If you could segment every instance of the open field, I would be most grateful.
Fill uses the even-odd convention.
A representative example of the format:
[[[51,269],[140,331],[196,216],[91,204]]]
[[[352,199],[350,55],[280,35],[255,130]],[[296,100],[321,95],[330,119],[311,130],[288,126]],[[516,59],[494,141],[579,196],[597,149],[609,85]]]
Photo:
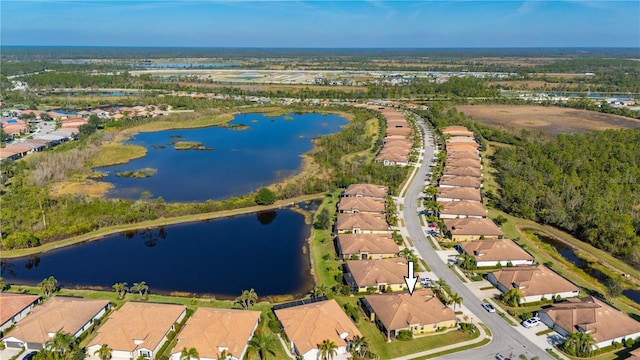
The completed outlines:
[[[578,133],[596,130],[631,128],[640,128],[640,121],[620,116],[567,108],[535,106],[499,105],[460,105],[456,109],[474,120],[486,125],[497,127],[508,130],[518,130],[522,129],[547,132],[553,135],[564,133]]]

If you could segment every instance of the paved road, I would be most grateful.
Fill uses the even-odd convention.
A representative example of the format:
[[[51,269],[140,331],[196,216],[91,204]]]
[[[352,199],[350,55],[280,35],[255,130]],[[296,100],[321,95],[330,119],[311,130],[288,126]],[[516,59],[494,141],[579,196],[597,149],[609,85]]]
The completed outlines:
[[[441,357],[441,359],[495,359],[495,354],[499,352],[507,357],[512,353],[515,360],[522,354],[529,358],[536,356],[542,359],[553,359],[550,355],[535,345],[495,313],[488,313],[480,306],[481,300],[467,287],[459,279],[437,255],[430,242],[426,238],[418,217],[418,199],[422,190],[425,178],[434,155],[434,144],[429,140],[430,132],[420,119],[417,123],[423,128],[426,141],[424,157],[421,167],[405,195],[403,214],[407,230],[418,252],[440,279],[444,279],[450,286],[453,292],[463,297],[463,305],[475,315],[473,320],[479,320],[488,326],[493,334],[493,339],[489,344],[483,347]]]

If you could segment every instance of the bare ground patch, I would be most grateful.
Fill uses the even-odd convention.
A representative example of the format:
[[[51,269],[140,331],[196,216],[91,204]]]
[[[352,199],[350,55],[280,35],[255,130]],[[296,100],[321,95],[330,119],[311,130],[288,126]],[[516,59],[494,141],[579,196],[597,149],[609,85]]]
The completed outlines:
[[[71,194],[83,194],[91,197],[100,198],[104,196],[108,190],[112,188],[113,184],[106,182],[102,182],[90,180],[84,181],[76,181],[70,180],[55,184],[51,190],[51,195],[55,197]]]
[[[537,106],[499,105],[464,105],[456,107],[458,111],[462,112],[470,118],[483,124],[509,130],[518,130],[522,129],[545,132],[555,135],[563,133],[580,133],[594,130],[640,128],[640,121],[620,116],[589,111],[566,108]]]

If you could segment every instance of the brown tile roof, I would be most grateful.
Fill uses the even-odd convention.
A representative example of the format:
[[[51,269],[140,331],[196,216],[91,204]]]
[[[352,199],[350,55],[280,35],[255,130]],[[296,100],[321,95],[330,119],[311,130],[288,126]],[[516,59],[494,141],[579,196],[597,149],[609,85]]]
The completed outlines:
[[[478,152],[474,151],[451,151],[447,152],[446,160],[448,161],[460,159],[470,159],[480,161],[480,156]]]
[[[444,187],[446,188],[439,187],[437,193],[437,198],[447,198],[463,200],[476,201],[481,201],[481,195],[479,189],[463,187]]]
[[[120,308],[112,313],[109,318],[98,330],[98,334],[88,346],[107,344],[111,349],[115,350],[131,352],[136,349],[145,348],[151,350],[156,348],[165,335],[178,320],[182,313],[186,311],[186,307],[181,305],[135,302],[129,301]],[[134,340],[141,340],[141,344],[136,344]]]
[[[410,128],[410,126],[408,122],[403,118],[399,119],[388,119],[387,122],[386,127],[389,128]]]
[[[452,167],[467,167],[480,169],[481,167],[481,163],[479,159],[461,158],[453,158],[451,159],[447,159],[446,164],[447,166]]]
[[[403,258],[386,258],[388,259],[368,260],[351,260],[346,262],[348,270],[358,287],[363,287],[376,286],[379,284],[405,284],[404,278],[407,274],[407,261]]]
[[[640,348],[639,348],[630,352],[630,357],[626,360],[640,360]]]
[[[328,300],[315,303],[275,310],[275,314],[282,324],[288,339],[293,342],[300,354],[304,354],[315,348],[326,339],[333,341],[339,347],[346,346],[346,341],[341,336],[341,334],[346,334],[348,339],[362,335],[356,327],[342,310],[335,300]]]
[[[89,300],[80,298],[76,298],[56,296],[49,299],[42,305],[35,307],[31,313],[25,318],[16,324],[16,328],[9,333],[10,336],[25,342],[42,344],[46,342],[50,339],[49,333],[63,332],[65,333],[74,334],[78,331],[90,320],[109,304],[109,301],[103,300]]]
[[[170,354],[180,353],[183,348],[196,348],[201,358],[217,359],[223,349],[237,357],[241,356],[247,345],[260,318],[260,311],[253,311],[209,308],[199,307],[187,321],[184,327],[177,336],[177,342]]]
[[[455,143],[472,143],[478,145],[473,137],[463,136],[453,136],[447,139],[446,140],[446,144]]]
[[[369,184],[362,184],[353,184],[346,188],[343,196],[358,196],[371,197],[384,198],[388,193],[388,186]]]
[[[446,164],[443,170],[443,175],[449,175],[466,176],[481,177],[482,173],[480,169],[479,168],[469,167],[454,167],[447,165]]]
[[[458,219],[444,219],[445,227],[451,232],[453,236],[471,235],[498,236],[504,236],[503,232],[499,228],[491,219],[485,218],[462,218]]]
[[[375,254],[395,254],[399,252],[399,247],[392,238],[391,234],[338,234],[337,240],[344,255],[348,256],[354,254],[366,253]]]
[[[553,305],[549,308],[541,310],[540,313],[545,313],[559,326],[563,329],[572,333],[578,331],[579,327],[590,332],[597,344],[598,343],[638,333],[640,332],[640,323],[616,309],[605,303],[591,296],[580,299],[572,298]]]
[[[389,229],[385,216],[381,214],[377,214],[359,213],[355,214],[347,213],[340,213],[337,215],[336,228],[339,230],[351,230],[355,229],[383,231]]]
[[[449,126],[442,129],[442,133],[444,134],[448,134],[452,136],[467,136],[472,137],[474,136],[473,132],[469,131],[466,127],[462,126]]]
[[[463,176],[451,175],[443,175],[440,179],[439,184],[444,185],[464,187],[475,188],[480,188],[481,184],[480,178],[476,177]]]
[[[411,134],[412,130],[410,127],[400,127],[402,128],[394,127],[388,127],[386,130],[386,135],[389,136],[397,135],[406,136],[410,134]]]
[[[541,265],[533,265],[531,266],[521,266],[506,268],[492,273],[498,282],[508,289],[513,288],[518,285],[524,297],[546,294],[554,294],[573,291],[579,291],[578,287],[546,267]]]
[[[464,252],[475,257],[477,261],[497,261],[534,260],[533,256],[532,256],[510,239],[487,239],[483,240],[478,240],[462,243],[461,246]]]
[[[450,215],[469,216],[480,216],[485,217],[487,216],[487,212],[482,203],[474,201],[466,201],[465,200],[461,201],[441,202],[443,208],[440,212],[440,214]]]
[[[445,305],[436,297],[431,289],[416,289],[412,296],[407,292],[403,293],[391,294],[368,295],[363,298],[370,305],[377,317],[387,330],[403,329],[413,325],[428,325],[435,324],[447,321],[456,320],[456,316],[453,310]]]
[[[384,139],[383,150],[398,149],[409,153],[412,148],[412,141],[406,138],[390,137],[385,137]]]
[[[338,210],[344,212],[375,212],[384,213],[385,209],[385,200],[380,198],[358,197],[345,197],[341,198],[338,206]]]
[[[41,298],[36,295],[7,293],[0,292],[0,324],[3,324],[12,318],[33,303],[37,301]]]

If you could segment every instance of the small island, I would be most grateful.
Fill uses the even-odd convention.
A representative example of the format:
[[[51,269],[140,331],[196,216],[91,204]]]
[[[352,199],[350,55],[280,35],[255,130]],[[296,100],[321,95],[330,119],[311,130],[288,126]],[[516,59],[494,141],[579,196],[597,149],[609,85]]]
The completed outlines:
[[[199,142],[189,141],[178,141],[174,144],[174,148],[177,150],[213,150],[213,148],[204,146],[203,144]]]
[[[143,169],[136,170],[122,171],[116,171],[115,174],[118,178],[119,177],[145,178],[150,177],[157,173],[157,169],[151,168],[145,168]]]

